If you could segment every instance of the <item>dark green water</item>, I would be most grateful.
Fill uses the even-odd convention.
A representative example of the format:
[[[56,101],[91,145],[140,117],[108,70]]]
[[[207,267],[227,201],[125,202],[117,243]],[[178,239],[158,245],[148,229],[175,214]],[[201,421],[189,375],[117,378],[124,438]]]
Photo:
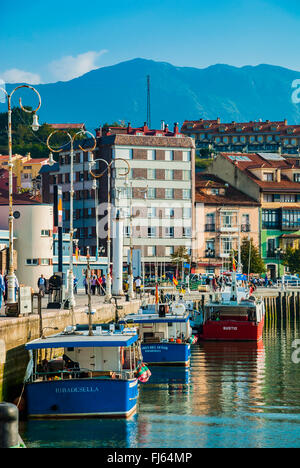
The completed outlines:
[[[20,429],[21,435],[27,447],[111,447],[189,448],[206,447],[300,447],[300,364],[292,361],[294,339],[300,339],[300,329],[299,320],[293,318],[285,323],[268,320],[265,326],[263,342],[259,345],[246,343],[201,343],[193,346],[191,364],[189,375],[185,376],[183,370],[154,369],[153,378],[148,384],[141,385],[138,412],[129,421],[119,420],[32,421],[22,423]]]

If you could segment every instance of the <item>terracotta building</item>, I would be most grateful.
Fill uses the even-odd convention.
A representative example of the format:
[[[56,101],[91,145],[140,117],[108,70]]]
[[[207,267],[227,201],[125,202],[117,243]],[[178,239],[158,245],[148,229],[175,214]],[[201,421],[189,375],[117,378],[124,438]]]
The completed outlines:
[[[214,273],[219,275],[221,271],[230,269],[231,259],[233,251],[237,251],[244,238],[252,239],[255,245],[259,246],[259,202],[241,192],[219,178],[211,174],[202,173],[196,175],[195,194],[195,221],[196,225],[195,238],[195,247],[196,271],[200,273]]]
[[[222,153],[214,160],[209,170],[222,177],[225,181],[252,198],[261,205],[259,216],[260,241],[261,253],[270,274],[274,279],[284,273],[285,269],[282,263],[282,255],[288,246],[295,247],[299,246],[300,232],[300,167],[299,160],[292,158],[288,155],[284,156],[277,153],[257,153],[253,154],[237,153]]]

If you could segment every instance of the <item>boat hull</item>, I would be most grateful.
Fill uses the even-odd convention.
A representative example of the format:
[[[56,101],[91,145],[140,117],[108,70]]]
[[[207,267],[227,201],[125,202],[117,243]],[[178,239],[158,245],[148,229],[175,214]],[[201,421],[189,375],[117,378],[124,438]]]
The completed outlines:
[[[143,359],[147,364],[156,365],[177,365],[188,366],[190,359],[190,344],[184,343],[143,343],[141,347]]]
[[[26,401],[28,418],[67,418],[90,417],[109,417],[126,418],[130,416],[135,412],[138,396],[138,383],[137,379],[126,380],[98,379],[69,379],[65,380],[59,380],[45,381],[30,383],[26,384]]]
[[[202,332],[200,336],[200,340],[231,341],[258,341],[262,339],[263,330],[264,324],[264,318],[258,323],[245,321],[233,320],[225,320],[215,321],[209,320],[204,323]]]

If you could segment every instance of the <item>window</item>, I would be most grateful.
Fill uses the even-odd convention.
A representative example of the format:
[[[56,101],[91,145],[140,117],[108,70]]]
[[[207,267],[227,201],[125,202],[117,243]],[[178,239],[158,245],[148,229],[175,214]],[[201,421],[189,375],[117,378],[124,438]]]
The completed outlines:
[[[148,188],[147,197],[149,199],[155,199],[156,197],[156,189],[154,188]]]
[[[27,265],[37,265],[39,264],[38,259],[27,259],[26,262]]]
[[[156,254],[156,247],[154,246],[148,246],[147,248],[147,252],[148,256],[155,256]]]
[[[156,208],[154,207],[149,207],[148,210],[148,218],[155,218],[156,216]]]
[[[281,194],[280,197],[280,202],[288,203],[292,203],[296,202],[296,195],[292,194]]]
[[[182,198],[185,199],[190,199],[191,197],[191,190],[187,189],[183,189],[182,192]]]
[[[174,216],[174,209],[170,208],[166,208],[165,211],[165,217],[168,218],[173,218]]]
[[[173,238],[174,236],[174,227],[166,227],[165,230],[165,237],[169,238]]]
[[[183,227],[183,237],[191,237],[191,228],[187,227],[189,228]]]
[[[187,162],[191,161],[191,152],[189,151],[183,151],[183,161]]]
[[[115,154],[115,158],[132,159],[132,149],[122,148],[117,148],[119,149],[115,149],[114,156]]]
[[[151,149],[149,150],[147,150],[147,159],[150,160],[156,160],[156,151]]]
[[[128,238],[129,236],[130,238],[130,226],[124,226],[124,237]]]
[[[266,181],[272,181],[274,180],[274,176],[273,173],[263,173],[263,180]]]
[[[205,257],[209,258],[213,258],[215,255],[215,240],[211,239],[212,240],[207,240],[206,242]]]
[[[209,213],[206,215],[205,226],[205,231],[208,232],[214,232],[215,230],[215,214],[213,213]]]
[[[282,229],[289,228],[295,228],[299,229],[300,227],[300,210],[282,210]]]
[[[187,207],[183,208],[183,218],[188,219],[192,218],[191,217],[191,208],[185,208]]]
[[[49,237],[50,235],[50,230],[41,230],[41,236]]]
[[[174,159],[174,151],[170,150],[166,150],[165,153],[165,160],[168,161],[173,161]]]
[[[147,172],[147,178],[151,180],[155,180],[156,178],[156,170],[154,169],[148,169]]]
[[[165,254],[166,256],[170,256],[174,254],[174,247],[172,246],[168,247],[166,247],[165,250]]]
[[[129,218],[130,216],[130,207],[123,207],[122,210],[122,214],[125,218]]]
[[[228,237],[229,238],[221,238],[221,253],[225,255],[229,255],[232,251],[233,247],[232,238]]]
[[[235,227],[233,226],[234,218],[234,213],[232,212],[223,212],[222,214],[221,212],[222,227],[227,228]]]
[[[275,238],[271,238],[267,240],[267,257],[273,258],[274,256],[275,258],[276,241],[276,239]]]
[[[295,173],[294,176],[294,182],[300,182],[300,173]]]
[[[273,202],[274,200],[274,195],[272,194],[264,194],[263,197],[263,201],[267,203]]]
[[[174,190],[169,188],[166,188],[165,191],[165,198],[168,199],[173,199],[174,197]]]
[[[182,170],[182,179],[186,181],[189,181],[191,178],[191,171],[184,170],[183,172]]]
[[[43,265],[50,265],[50,259],[46,258],[42,258],[40,264]]]
[[[148,227],[148,238],[152,238],[156,236],[156,228],[154,227]]]
[[[168,169],[166,170],[165,171],[165,180],[173,180],[174,178],[174,171],[169,169]]]
[[[278,228],[279,226],[280,214],[279,210],[262,210],[262,229]]]

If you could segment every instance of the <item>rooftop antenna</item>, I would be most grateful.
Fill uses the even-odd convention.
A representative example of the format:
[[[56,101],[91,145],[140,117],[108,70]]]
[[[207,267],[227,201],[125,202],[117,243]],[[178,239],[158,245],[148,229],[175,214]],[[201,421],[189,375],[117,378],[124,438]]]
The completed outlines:
[[[150,101],[150,75],[147,75],[147,120],[147,124],[148,128],[151,128],[151,118]]]

